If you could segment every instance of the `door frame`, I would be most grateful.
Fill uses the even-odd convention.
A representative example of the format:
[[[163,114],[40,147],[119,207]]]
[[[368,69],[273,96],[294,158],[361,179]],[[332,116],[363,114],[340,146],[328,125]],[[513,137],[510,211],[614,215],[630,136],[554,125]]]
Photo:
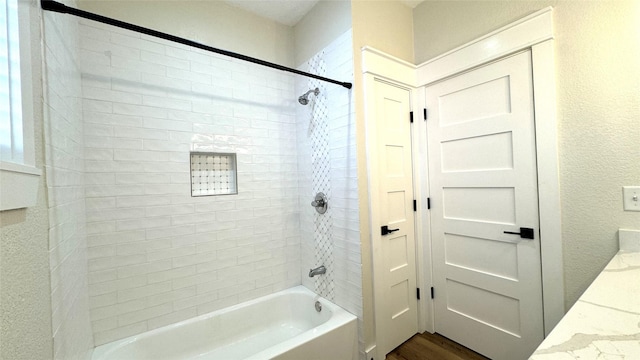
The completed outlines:
[[[532,58],[536,145],[538,180],[543,298],[543,310],[545,337],[552,330],[565,313],[564,304],[564,290],[560,199],[558,161],[556,104],[554,58],[553,10],[550,6],[453,50],[417,66],[417,86],[426,86],[526,49],[531,49]]]
[[[364,77],[365,115],[368,125],[372,117],[370,99],[366,94],[372,94],[373,80],[380,79],[403,87],[412,88],[412,108],[415,113],[412,136],[414,156],[414,193],[419,205],[416,221],[416,254],[422,255],[417,259],[417,281],[424,294],[418,304],[419,330],[434,332],[433,303],[427,294],[432,283],[430,221],[425,199],[429,195],[426,141],[417,141],[420,135],[426,134],[426,126],[421,113],[425,105],[425,86],[526,49],[531,49],[532,55],[537,166],[540,225],[544,328],[546,336],[565,314],[559,177],[558,158],[553,21],[553,7],[547,7],[466,44],[417,66],[370,47],[362,47],[362,69]],[[366,133],[368,153],[375,140],[367,126]],[[375,179],[371,179],[372,171],[368,168],[370,195],[375,190]],[[372,211],[370,215],[372,231],[376,222]],[[373,345],[366,353],[375,353]],[[368,155],[368,167],[371,165],[371,154]],[[363,274],[374,269],[363,269]],[[369,200],[370,211],[374,208]]]

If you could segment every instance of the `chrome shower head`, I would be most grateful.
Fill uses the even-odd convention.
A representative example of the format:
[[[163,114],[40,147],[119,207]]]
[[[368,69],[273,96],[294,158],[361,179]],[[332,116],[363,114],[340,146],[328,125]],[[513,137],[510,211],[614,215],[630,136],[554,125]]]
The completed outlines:
[[[299,103],[303,105],[307,105],[309,102],[309,101],[308,97],[310,93],[312,93],[317,96],[318,96],[320,92],[318,87],[314,89],[310,90],[298,98]]]

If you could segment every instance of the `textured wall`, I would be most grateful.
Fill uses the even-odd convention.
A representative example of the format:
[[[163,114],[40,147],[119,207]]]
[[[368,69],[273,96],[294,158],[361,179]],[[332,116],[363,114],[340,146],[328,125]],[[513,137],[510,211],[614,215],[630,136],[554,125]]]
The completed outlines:
[[[47,239],[47,217],[46,194],[43,178],[38,189],[38,200],[35,206],[25,209],[0,212],[0,359],[13,360],[47,359],[52,357],[51,311]],[[42,151],[40,142],[36,154],[36,166],[42,169]],[[42,127],[41,118],[35,125]]]
[[[26,209],[0,212],[0,360],[16,360],[47,359],[52,357],[51,310],[47,235],[48,223],[45,183],[44,174],[39,181],[37,205]],[[42,104],[38,99],[42,92],[42,84],[39,80],[34,82],[34,115],[36,167],[43,168],[42,128]],[[36,44],[33,74],[37,80],[41,74],[40,69],[39,48]]]
[[[416,60],[422,62],[541,8],[553,4],[555,29],[560,173],[566,307],[570,307],[593,280],[617,250],[617,228],[640,228],[640,213],[622,211],[621,187],[640,183],[640,92],[640,32],[637,25],[640,21],[640,1],[613,1],[467,2],[427,1],[416,8],[414,13]]]
[[[531,1],[447,1],[427,0],[415,8],[413,13],[414,21],[414,40],[415,64],[419,64],[475,39],[480,36],[506,25],[524,16],[547,6],[555,5],[556,0]]]
[[[81,95],[82,91],[79,67],[78,22],[76,18],[50,12],[44,14],[44,49],[45,57],[44,80],[44,119],[45,159],[49,215],[49,261],[51,285],[52,324],[54,343],[54,355],[56,359],[89,359],[94,346],[89,319],[86,221],[85,210],[84,149]]]
[[[80,0],[79,7],[85,10],[186,38],[200,43],[277,63],[287,66],[294,66],[293,39],[293,32],[291,27],[280,24],[229,5],[221,1],[104,1]]]
[[[44,173],[39,181],[37,204],[31,208],[0,212],[0,359],[10,360],[50,359],[53,355],[53,346],[51,324],[51,310],[47,235],[48,219]],[[42,126],[42,88],[41,75],[40,23],[36,9],[31,15],[31,43],[33,86],[33,106],[35,138],[35,166],[42,169],[44,164],[44,158]]]
[[[318,2],[294,27],[294,38],[295,60],[296,67],[301,65],[314,55],[321,49],[327,46],[337,38],[351,28],[351,6],[350,1],[346,0],[331,1],[329,0],[324,0]]]
[[[371,46],[408,62],[414,62],[413,32],[412,9],[401,2],[388,0],[378,1],[352,0],[352,23],[354,35],[354,46],[359,54],[361,46]],[[361,63],[356,62],[357,67]]]

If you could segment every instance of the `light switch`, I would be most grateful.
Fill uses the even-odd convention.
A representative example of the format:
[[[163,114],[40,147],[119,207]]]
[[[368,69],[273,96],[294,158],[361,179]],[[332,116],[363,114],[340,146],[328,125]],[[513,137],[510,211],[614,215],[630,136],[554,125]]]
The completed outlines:
[[[640,186],[623,186],[623,207],[625,211],[640,211]]]

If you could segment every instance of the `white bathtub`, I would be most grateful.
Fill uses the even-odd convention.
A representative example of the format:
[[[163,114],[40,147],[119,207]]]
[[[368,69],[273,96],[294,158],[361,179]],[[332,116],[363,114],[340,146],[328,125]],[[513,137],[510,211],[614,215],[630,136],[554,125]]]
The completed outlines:
[[[290,289],[141,334],[97,347],[92,356],[92,360],[161,359],[214,359],[218,360],[245,359],[309,360],[313,359],[342,360],[356,360],[358,352],[357,343],[357,318],[343,309],[319,296],[302,286],[298,286]],[[322,312],[317,312],[315,308],[316,300],[322,304]]]

